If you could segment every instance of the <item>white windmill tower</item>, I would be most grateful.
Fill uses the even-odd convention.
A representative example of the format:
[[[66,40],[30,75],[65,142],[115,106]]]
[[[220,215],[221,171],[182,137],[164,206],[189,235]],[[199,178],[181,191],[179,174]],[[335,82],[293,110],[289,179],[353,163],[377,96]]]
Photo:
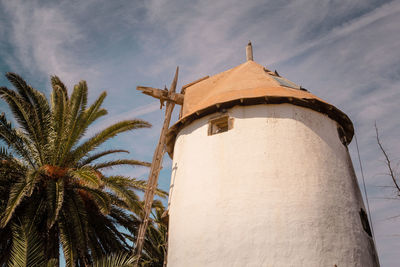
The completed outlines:
[[[226,71],[190,84],[183,87],[184,98],[180,120],[170,128],[167,138],[167,150],[173,157],[173,168],[170,191],[168,261],[168,267],[283,266],[339,266],[379,266],[378,260],[362,198],[347,147],[353,136],[353,124],[343,112],[286,79],[256,63],[252,59],[251,43],[247,49],[247,62]]]

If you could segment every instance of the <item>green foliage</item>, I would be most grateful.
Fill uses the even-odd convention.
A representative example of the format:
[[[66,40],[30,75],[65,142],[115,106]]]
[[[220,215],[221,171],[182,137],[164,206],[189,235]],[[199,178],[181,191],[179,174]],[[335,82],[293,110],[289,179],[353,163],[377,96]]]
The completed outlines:
[[[43,244],[38,234],[34,229],[34,225],[20,222],[19,224],[15,223],[11,225],[13,239],[12,242],[12,246],[10,258],[9,267],[15,267],[38,266],[43,266],[45,261],[44,256]]]
[[[149,163],[130,159],[116,159],[104,161],[102,157],[128,151],[117,149],[96,151],[103,143],[121,133],[137,129],[150,127],[149,123],[136,119],[117,122],[82,142],[82,138],[91,124],[108,113],[101,106],[106,96],[105,91],[89,106],[87,82],[82,81],[75,85],[72,94],[68,95],[67,87],[55,76],[51,78],[52,90],[50,103],[44,94],[31,87],[18,75],[8,72],[6,76],[16,89],[12,90],[0,86],[0,96],[8,105],[18,125],[14,127],[4,114],[0,115],[0,266],[58,266],[60,244],[68,266],[128,266],[133,259],[127,253],[132,250],[132,243],[126,242],[127,236],[134,239],[142,212],[142,204],[137,195],[137,191],[143,191],[146,186],[144,182],[129,177],[105,175],[102,170],[120,165],[149,166]],[[158,191],[158,195],[166,197],[166,192]]]
[[[167,252],[167,222],[165,222],[165,218],[166,212],[161,202],[156,200],[153,204],[153,212],[152,217],[153,219],[147,230],[146,237],[146,241],[144,245],[143,257],[142,262],[142,266],[151,267],[162,267],[164,262],[164,258]]]
[[[92,266],[93,267],[132,267],[135,260],[135,257],[127,253],[116,253],[118,254],[113,254],[103,258],[95,262]]]
[[[53,267],[59,265],[59,259],[53,258],[46,260],[44,253],[44,248],[43,241],[35,230],[35,226],[26,222],[22,223],[18,224],[14,224],[11,226],[12,230],[13,239],[9,263],[8,262],[8,267],[25,267],[29,266],[44,267]],[[130,253],[124,252],[117,252],[94,260],[90,267],[132,267],[136,257]],[[74,260],[73,253],[70,258],[66,258],[67,265],[71,265]]]

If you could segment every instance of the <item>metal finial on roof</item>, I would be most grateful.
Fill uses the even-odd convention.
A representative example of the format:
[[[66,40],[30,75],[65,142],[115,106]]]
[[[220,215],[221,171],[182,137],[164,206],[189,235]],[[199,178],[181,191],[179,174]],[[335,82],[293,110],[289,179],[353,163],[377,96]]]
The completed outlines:
[[[252,45],[250,41],[249,42],[246,48],[246,57],[247,61],[253,61],[253,54]]]

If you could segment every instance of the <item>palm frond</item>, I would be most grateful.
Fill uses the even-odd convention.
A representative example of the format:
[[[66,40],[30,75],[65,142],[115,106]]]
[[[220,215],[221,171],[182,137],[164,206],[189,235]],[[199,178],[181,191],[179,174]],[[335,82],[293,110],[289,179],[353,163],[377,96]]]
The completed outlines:
[[[118,177],[114,176],[112,177],[108,177],[103,179],[105,186],[109,189],[119,198],[124,201],[131,210],[137,210],[142,209],[141,205],[138,201],[139,199],[135,192],[131,189],[130,190],[131,182],[132,181],[128,181],[122,177]]]
[[[17,130],[13,128],[11,123],[7,120],[4,113],[0,113],[0,140],[3,140],[8,146],[10,148],[20,156],[24,158],[28,162],[32,165],[31,166],[35,168],[35,165],[29,151],[26,148],[26,144],[27,146],[25,139],[19,134]]]
[[[2,217],[0,221],[0,227],[5,227],[11,218],[14,213],[15,210],[19,204],[25,196],[28,190],[29,186],[27,182],[23,179],[20,179],[20,180],[12,185],[10,190],[9,197],[5,211],[2,215]]]
[[[122,186],[126,188],[144,191],[147,189],[147,184],[146,182],[142,180],[138,180],[134,178],[122,176],[104,176],[103,179],[107,187],[107,182],[110,182],[114,184]],[[157,188],[155,192],[155,194],[161,197],[164,197],[168,196],[168,193],[158,188]]]
[[[11,181],[16,181],[15,177],[20,177],[24,176],[27,170],[26,166],[18,159],[13,156],[6,148],[2,147],[0,147],[0,163],[1,161],[0,167],[0,179],[10,180]],[[5,176],[1,176],[3,174]]]
[[[17,90],[20,96],[28,103],[33,107],[35,121],[36,121],[40,135],[40,140],[42,143],[42,145],[48,143],[48,135],[50,127],[50,107],[46,98],[44,94],[33,88],[29,85],[18,75],[14,73],[7,73],[6,76],[8,80],[12,83]]]
[[[35,188],[36,184],[40,177],[40,171],[36,170],[29,170],[26,174],[26,179],[27,189],[26,194],[27,196],[31,196]]]
[[[102,104],[104,100],[107,95],[106,92],[102,92],[100,95],[92,105],[87,109],[85,113],[86,113],[85,120],[86,118],[87,122],[86,126],[90,125],[96,118],[96,113],[99,111]],[[105,111],[104,109],[105,113],[107,113],[106,109]]]
[[[5,147],[0,147],[0,159],[5,160],[12,160],[14,159],[13,155],[9,152],[8,151]]]
[[[59,78],[60,77],[55,76],[51,76],[51,82],[53,90],[53,91],[60,90],[63,92],[63,96],[65,97],[65,101],[67,101],[68,97],[68,91],[66,87]]]
[[[110,255],[98,260],[93,263],[92,267],[132,267],[136,259],[136,257],[131,254],[127,253],[119,253]]]
[[[49,181],[49,183],[47,187],[46,186],[46,191],[48,208],[47,227],[50,229],[57,220],[58,218],[59,213],[62,207],[64,199],[64,183],[63,179],[60,179],[56,181]]]
[[[89,167],[83,167],[78,169],[69,171],[68,174],[74,178],[75,178],[77,184],[83,185],[92,188],[97,188],[102,187],[103,183],[101,179],[101,173]]]
[[[84,159],[82,159],[82,161],[78,163],[78,166],[81,167],[86,165],[104,156],[116,153],[129,153],[129,151],[125,150],[117,149],[119,150],[108,150],[96,153],[92,155],[91,155]]]
[[[26,102],[31,103],[31,100],[27,91],[29,90],[28,87],[27,83],[23,80],[23,78],[19,76],[20,75],[13,73],[9,72],[5,74],[6,78],[10,81],[17,90],[20,95]]]
[[[11,228],[12,228],[13,241],[12,246],[9,265],[11,267],[41,266],[44,264],[43,244],[38,234],[35,230],[34,227],[26,223],[18,224],[14,223]]]
[[[135,160],[123,159],[121,160],[119,160],[109,161],[97,164],[92,165],[92,168],[97,170],[98,169],[109,168],[115,166],[122,165],[141,166],[150,167],[152,163],[140,161]]]
[[[109,215],[117,221],[118,221],[119,225],[123,227],[130,232],[132,236],[136,235],[140,221],[141,223],[140,219],[135,216],[131,213],[129,214],[122,209],[119,208],[114,206],[115,207],[112,207]]]
[[[90,247],[96,251],[96,258],[118,251],[128,251],[127,247],[124,243],[123,237],[119,230],[116,227],[116,226],[110,218],[99,213],[94,213],[92,210],[89,217],[90,229],[88,232],[90,243]]]
[[[78,185],[74,185],[74,188],[79,190],[90,198],[97,204],[97,208],[99,209],[102,214],[107,214],[110,212],[111,206],[111,200],[108,194],[101,189],[94,189],[90,187]]]
[[[107,110],[103,109],[100,109],[102,103],[103,103],[105,96],[106,98],[106,94],[104,91],[95,102],[87,109],[80,113],[78,117],[76,126],[74,130],[72,141],[74,141],[70,143],[70,148],[77,143],[78,140],[83,137],[89,125],[94,122],[98,118],[107,114]],[[85,104],[86,106],[86,101]],[[67,152],[69,151],[64,151]]]
[[[68,102],[69,110],[66,121],[67,126],[66,127],[66,135],[68,138],[66,139],[64,148],[62,154],[61,163],[65,157],[66,153],[76,144],[81,136],[81,132],[83,128],[82,126],[86,123],[84,112],[86,107],[87,101],[87,87],[86,82],[82,81],[77,85],[75,85],[74,90]]]
[[[68,198],[65,199],[65,203],[66,207],[65,211],[68,215],[67,216],[71,223],[70,227],[72,231],[73,236],[74,244],[77,248],[78,253],[77,257],[82,257],[82,255],[86,250],[88,242],[87,231],[88,220],[84,202],[79,194],[74,190],[67,193]]]
[[[67,220],[63,213],[61,216],[62,218],[58,221],[58,225],[60,232],[60,240],[62,247],[63,252],[67,267],[73,267],[74,265],[75,260],[77,256],[76,250],[74,244],[74,235],[73,235],[71,227],[67,224]]]
[[[37,126],[40,136],[39,140],[41,147],[44,151],[44,157],[49,156],[47,150],[48,144],[50,140],[51,122],[51,113],[50,106],[47,99],[43,93],[28,86],[29,90],[28,92],[33,102]]]
[[[53,132],[52,143],[54,156],[53,157],[52,164],[55,164],[61,156],[62,152],[64,149],[64,145],[62,141],[65,137],[66,119],[66,115],[68,112],[67,107],[67,103],[64,91],[59,88],[60,87],[55,87],[51,95],[52,105],[52,124]]]
[[[76,118],[79,113],[79,111],[83,111],[86,109],[88,93],[88,89],[87,85],[85,81],[81,81],[76,85],[75,84],[74,89],[70,99],[71,107],[71,118]]]
[[[98,110],[89,116],[87,118],[87,122],[86,127],[99,118],[108,114],[108,111],[105,109],[100,109]],[[91,119],[88,119],[89,118]]]
[[[20,96],[13,91],[5,87],[0,87],[0,97],[6,101],[21,127],[26,131],[34,144],[38,154],[40,155],[41,162],[43,162],[42,152],[41,154],[42,148],[41,135],[38,118],[34,108]]]
[[[46,266],[47,267],[54,267],[59,266],[59,260],[55,258],[51,258],[53,259],[48,260]]]
[[[126,121],[122,121],[110,126],[94,136],[82,144],[72,151],[68,158],[68,162],[77,162],[84,156],[89,152],[93,150],[106,141],[120,133],[135,129],[141,128],[150,127],[150,124],[144,121],[140,120],[128,120]]]
[[[102,240],[102,244],[107,243],[111,246],[108,249],[108,253],[113,252],[120,250],[119,251],[126,249],[128,246],[124,236],[113,221],[108,218],[110,217],[101,217],[103,218],[99,218],[98,222],[102,224],[103,229],[100,234],[98,234],[99,239]]]

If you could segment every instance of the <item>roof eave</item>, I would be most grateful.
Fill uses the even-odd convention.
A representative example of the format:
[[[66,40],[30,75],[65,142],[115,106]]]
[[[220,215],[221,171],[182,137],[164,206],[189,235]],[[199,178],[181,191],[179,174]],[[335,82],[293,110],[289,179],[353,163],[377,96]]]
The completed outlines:
[[[330,118],[335,121],[343,128],[345,135],[345,141],[346,145],[350,143],[354,134],[354,129],[353,124],[347,115],[332,105],[314,98],[302,98],[282,96],[261,96],[256,97],[251,97],[236,99],[229,101],[214,104],[185,116],[178,121],[172,126],[170,128],[167,134],[166,149],[170,157],[173,158],[173,154],[175,142],[177,135],[181,129],[195,120],[210,114],[218,112],[224,109],[228,109],[238,105],[245,106],[263,104],[282,104],[287,103],[311,109],[326,115]]]

